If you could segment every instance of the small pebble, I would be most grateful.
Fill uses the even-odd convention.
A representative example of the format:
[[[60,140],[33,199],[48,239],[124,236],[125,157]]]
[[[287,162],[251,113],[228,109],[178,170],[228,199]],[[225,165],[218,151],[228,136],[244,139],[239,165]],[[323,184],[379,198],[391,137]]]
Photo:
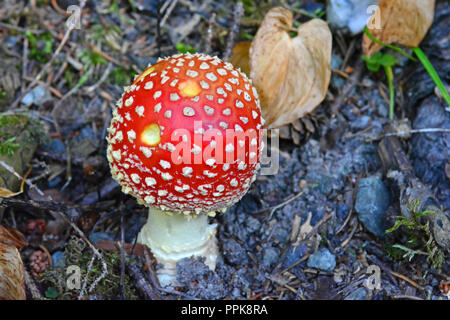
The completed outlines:
[[[321,248],[315,253],[311,255],[310,256],[308,260],[308,267],[330,272],[335,268],[336,264],[336,260],[334,255],[326,248]]]
[[[374,175],[373,177],[363,178],[359,181],[355,205],[355,209],[358,214],[358,216],[365,228],[378,237],[382,238],[385,236],[386,224],[386,211],[389,205],[389,200],[390,198],[389,193],[381,179]]]

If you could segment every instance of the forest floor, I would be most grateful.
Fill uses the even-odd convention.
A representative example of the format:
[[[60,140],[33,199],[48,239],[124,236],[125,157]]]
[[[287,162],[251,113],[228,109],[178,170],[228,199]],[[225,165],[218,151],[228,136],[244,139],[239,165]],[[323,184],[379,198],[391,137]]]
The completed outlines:
[[[162,1],[158,11],[158,0],[110,1],[91,0],[83,7],[81,28],[67,34],[65,7],[78,1],[25,1],[5,0],[0,10],[0,160],[21,177],[28,175],[24,193],[0,200],[0,225],[15,228],[24,234],[28,244],[20,252],[29,277],[25,277],[29,299],[78,299],[81,293],[66,286],[66,267],[73,265],[81,267],[82,299],[351,299],[448,299],[450,285],[448,252],[433,241],[432,232],[419,220],[409,229],[405,227],[386,233],[395,223],[403,210],[418,213],[413,202],[426,199],[404,198],[401,184],[389,175],[388,159],[403,157],[412,168],[411,172],[445,216],[450,217],[450,113],[421,64],[397,57],[400,63],[394,68],[396,95],[396,124],[406,131],[440,127],[448,131],[391,136],[398,148],[385,155],[379,145],[393,142],[382,135],[389,124],[389,92],[384,74],[368,71],[362,58],[361,35],[351,36],[333,29],[333,74],[326,99],[312,114],[295,124],[280,128],[279,169],[276,174],[258,177],[245,197],[225,212],[211,219],[219,225],[217,237],[221,256],[214,272],[199,259],[186,259],[179,263],[177,271],[181,287],[160,289],[155,278],[155,262],[138,244],[130,255],[138,232],[146,219],[146,209],[129,196],[124,195],[111,176],[106,156],[106,133],[116,101],[135,76],[162,57],[185,51],[206,52],[222,58],[226,51],[228,35],[233,26],[235,5],[230,1]],[[421,46],[445,83],[450,83],[449,3],[437,0],[434,23]],[[235,41],[250,41],[267,9],[276,5],[276,1],[263,1],[257,6],[251,1],[245,1],[245,11]],[[294,13],[295,21],[302,22],[311,19],[302,13],[317,14],[326,9],[322,3],[305,1],[306,5]],[[0,169],[0,187],[18,192],[21,181],[2,165]],[[120,247],[122,230],[128,254]],[[293,1],[283,1],[284,5],[297,8]]]

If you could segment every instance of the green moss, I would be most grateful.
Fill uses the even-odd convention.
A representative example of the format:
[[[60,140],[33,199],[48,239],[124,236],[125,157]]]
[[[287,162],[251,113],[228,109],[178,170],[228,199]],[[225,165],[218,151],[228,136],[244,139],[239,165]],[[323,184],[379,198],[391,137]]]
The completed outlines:
[[[434,239],[432,231],[430,229],[429,224],[424,222],[421,217],[431,214],[434,214],[434,211],[420,211],[420,199],[412,199],[407,206],[411,217],[397,216],[395,218],[396,220],[394,226],[386,231],[386,233],[392,233],[400,230],[402,235],[407,235],[407,238],[399,243],[394,244],[385,248],[388,255],[398,260],[403,259],[410,261],[415,257],[421,255],[427,257],[427,261],[431,264],[433,268],[440,270],[446,258],[446,253],[438,247]]]
[[[68,242],[65,248],[65,266],[75,265],[79,267],[81,271],[81,284],[82,286],[87,276],[87,290],[94,281],[102,275],[103,271],[102,263],[96,258],[89,273],[87,271],[93,255],[92,250],[80,239],[73,236]],[[90,295],[96,295],[104,299],[117,299],[120,295],[121,290],[120,281],[120,255],[116,253],[101,252],[106,263],[108,271],[105,277],[98,282],[93,292],[89,292]],[[40,281],[48,287],[54,288],[57,293],[57,299],[62,300],[77,297],[80,290],[69,290],[66,285],[66,270],[63,268],[50,268],[41,275]],[[129,276],[125,272],[124,282],[125,294],[125,299],[130,300],[137,299],[137,294],[132,281]]]

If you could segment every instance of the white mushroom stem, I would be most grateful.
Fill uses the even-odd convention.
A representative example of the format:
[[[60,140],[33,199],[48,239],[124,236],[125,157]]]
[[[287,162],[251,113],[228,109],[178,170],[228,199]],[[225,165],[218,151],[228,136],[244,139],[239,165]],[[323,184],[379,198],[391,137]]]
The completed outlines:
[[[175,285],[179,284],[176,278],[176,266],[177,262],[186,257],[197,256],[205,257],[205,263],[211,270],[215,269],[216,262],[218,251],[215,237],[217,224],[208,224],[208,216],[205,214],[200,214],[192,217],[181,214],[171,214],[156,208],[150,208],[147,222],[142,228],[138,236],[138,243],[146,245],[150,248],[155,258],[163,267],[157,270],[158,279],[162,286]]]

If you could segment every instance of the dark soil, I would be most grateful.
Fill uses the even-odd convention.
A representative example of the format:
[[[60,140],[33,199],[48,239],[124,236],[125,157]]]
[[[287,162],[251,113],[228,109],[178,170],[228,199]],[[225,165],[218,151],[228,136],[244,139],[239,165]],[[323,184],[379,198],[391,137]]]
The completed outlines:
[[[108,265],[114,266],[109,276],[84,297],[92,299],[150,298],[174,299],[448,299],[449,259],[444,260],[439,270],[425,255],[416,255],[411,259],[403,257],[404,252],[391,246],[408,244],[408,231],[404,229],[381,235],[366,226],[355,208],[359,182],[370,176],[387,190],[388,198],[376,198],[388,207],[373,223],[391,228],[400,212],[400,189],[388,178],[377,151],[379,139],[368,139],[381,134],[388,123],[388,88],[384,74],[367,71],[361,59],[361,36],[349,37],[333,29],[333,68],[350,72],[362,67],[362,77],[353,85],[336,115],[331,112],[331,107],[351,80],[333,72],[327,99],[308,117],[321,120],[300,146],[289,139],[281,139],[279,172],[275,175],[258,177],[243,200],[211,220],[219,224],[218,241],[221,254],[216,270],[211,272],[200,259],[185,259],[177,265],[178,279],[183,285],[176,290],[162,290],[155,285],[153,269],[143,255],[128,256],[124,270],[120,265],[120,250],[99,245]],[[47,99],[33,97],[29,105],[21,103],[25,90],[50,58],[64,36],[66,17],[56,10],[53,2],[64,8],[77,1],[37,1],[33,8],[28,1],[5,0],[0,9],[0,116],[22,110],[43,123],[46,133],[31,161],[32,171],[29,177],[38,188],[26,188],[24,193],[11,199],[7,208],[0,212],[0,223],[23,232],[29,244],[21,252],[26,269],[31,273],[34,267],[29,257],[43,246],[53,258],[53,267],[48,267],[46,272],[32,276],[40,295],[48,298],[77,299],[77,293],[58,286],[64,265],[78,260],[85,276],[93,253],[85,244],[78,252],[73,242],[81,237],[57,212],[63,213],[95,244],[101,240],[120,241],[123,226],[125,243],[133,244],[142,224],[146,221],[146,210],[131,197],[123,195],[111,177],[105,153],[105,136],[115,102],[132,79],[160,56],[168,56],[186,48],[201,52],[210,45],[212,54],[223,57],[233,22],[234,3],[227,1],[179,1],[173,9],[168,1],[146,0],[122,1],[97,1],[88,1],[84,10],[81,30],[74,30],[64,48],[34,87],[39,87],[48,94]],[[419,62],[402,61],[395,67],[396,119],[404,119],[408,129],[450,128],[450,112],[444,101],[437,96],[434,84]],[[450,217],[450,136],[448,132],[420,133],[401,139],[403,149],[414,169],[414,173],[435,195],[443,211]],[[421,46],[445,83],[450,83],[449,24],[450,5],[445,1],[437,1],[435,22]],[[276,1],[262,1],[260,5],[246,10],[236,41],[244,41],[256,32],[257,26],[248,20],[258,21]],[[377,289],[367,285],[372,278],[369,266],[379,266],[381,283]],[[102,264],[96,259],[88,284],[101,275]],[[47,230],[41,233],[29,223],[43,218]],[[207,32],[211,13],[216,13],[210,41]],[[147,292],[136,280],[140,275],[148,284]],[[63,257],[61,264],[54,265],[57,256]],[[304,21],[306,17],[296,14],[296,21]],[[28,288],[28,298],[37,298]],[[420,242],[415,249],[426,250]],[[119,284],[123,271],[124,287]],[[349,52],[348,63],[341,65]],[[319,258],[315,265],[312,256]]]

